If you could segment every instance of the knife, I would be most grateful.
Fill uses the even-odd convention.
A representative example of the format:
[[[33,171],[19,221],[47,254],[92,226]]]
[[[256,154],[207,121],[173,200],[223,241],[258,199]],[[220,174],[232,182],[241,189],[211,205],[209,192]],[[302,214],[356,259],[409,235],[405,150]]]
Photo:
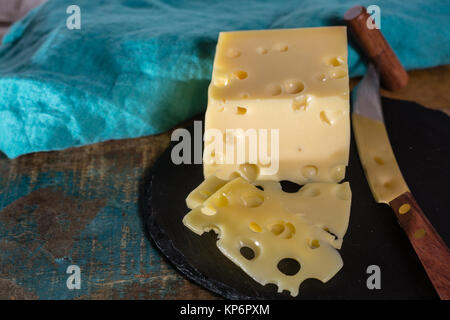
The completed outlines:
[[[352,124],[358,152],[369,185],[376,202],[390,205],[394,212],[400,225],[408,237],[428,276],[441,299],[450,300],[450,252],[445,243],[428,220],[412,195],[403,177],[397,162],[385,127],[379,90],[380,86],[379,73],[377,67],[381,65],[380,61],[383,57],[378,55],[371,58],[378,64],[369,63],[366,73],[356,90],[352,113]],[[382,51],[391,50],[390,55],[395,55],[390,47]],[[389,81],[396,84],[402,81]],[[353,25],[349,24],[353,32]]]

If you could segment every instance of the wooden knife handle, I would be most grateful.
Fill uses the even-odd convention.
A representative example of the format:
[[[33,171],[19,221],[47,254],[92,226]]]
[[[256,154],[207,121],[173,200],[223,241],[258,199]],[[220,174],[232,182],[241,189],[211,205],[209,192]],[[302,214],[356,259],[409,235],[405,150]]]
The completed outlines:
[[[362,49],[367,56],[378,68],[380,75],[382,86],[389,90],[397,90],[407,85],[408,81],[408,75],[399,60],[379,29],[375,28],[370,29],[367,23],[373,20],[367,12],[366,8],[362,6],[356,6],[351,8],[345,13],[344,18],[348,26]]]
[[[390,206],[394,211],[400,225],[406,233],[411,243],[426,271],[428,276],[441,299],[446,300],[450,300],[450,253],[449,249],[426,217],[410,192],[406,192],[401,195],[390,202]]]

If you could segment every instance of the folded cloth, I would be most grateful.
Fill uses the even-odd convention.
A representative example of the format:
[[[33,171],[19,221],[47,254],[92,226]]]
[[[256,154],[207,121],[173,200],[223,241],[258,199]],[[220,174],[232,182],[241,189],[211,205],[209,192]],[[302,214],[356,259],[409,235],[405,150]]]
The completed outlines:
[[[4,39],[0,51],[0,149],[11,158],[31,152],[55,150],[113,139],[128,138],[160,133],[204,110],[207,99],[207,88],[211,75],[215,44],[220,31],[276,28],[307,27],[344,24],[341,18],[347,9],[356,4],[371,5],[373,1],[288,0],[284,1],[238,0],[191,1],[171,0],[113,0],[103,1],[81,0],[50,0],[32,11],[22,20],[14,25]],[[385,0],[376,2],[380,8],[381,30],[407,69],[422,68],[450,63],[450,28],[448,20],[450,6],[448,1],[424,1]],[[364,71],[363,61],[351,43],[349,50],[350,76],[361,75]],[[80,29],[68,29],[67,19],[73,22],[73,11],[65,11],[74,4],[80,7]]]

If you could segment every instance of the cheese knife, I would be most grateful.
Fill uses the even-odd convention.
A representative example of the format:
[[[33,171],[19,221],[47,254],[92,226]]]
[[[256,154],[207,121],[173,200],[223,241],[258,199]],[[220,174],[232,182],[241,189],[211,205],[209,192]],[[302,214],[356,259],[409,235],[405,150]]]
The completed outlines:
[[[369,55],[370,61],[365,75],[355,91],[352,114],[352,125],[359,156],[369,185],[376,202],[388,204],[394,212],[400,225],[408,237],[428,276],[441,299],[450,300],[450,253],[449,249],[424,214],[407,185],[398,165],[385,127],[379,90],[380,86],[379,70],[383,69],[382,78],[389,89],[397,89],[406,85],[408,79],[406,73],[400,63],[380,32],[371,30],[371,36],[367,36],[366,20],[370,17],[363,7],[354,7],[347,12],[345,18],[353,33],[360,41],[367,44],[362,47],[366,50],[371,46],[366,43],[377,37],[379,45],[374,47],[379,53]],[[365,39],[361,39],[361,34],[366,34]]]

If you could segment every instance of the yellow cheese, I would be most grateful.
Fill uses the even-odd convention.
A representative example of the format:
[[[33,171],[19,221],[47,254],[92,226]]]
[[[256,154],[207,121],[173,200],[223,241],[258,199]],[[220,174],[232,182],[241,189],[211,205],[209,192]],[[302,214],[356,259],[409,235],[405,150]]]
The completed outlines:
[[[347,43],[345,27],[324,27],[318,28],[228,32],[221,33],[218,42],[209,92],[208,106],[205,118],[205,130],[216,129],[223,133],[222,141],[216,141],[216,137],[207,140],[205,134],[204,167],[205,177],[214,174],[223,179],[230,179],[233,172],[238,172],[249,180],[289,180],[302,184],[310,182],[336,182],[343,179],[348,161],[350,134],[347,63]],[[269,138],[271,130],[278,130],[279,144],[274,151],[270,141],[268,148],[269,161],[262,159],[259,153],[255,162],[249,155],[249,143],[245,144],[245,159],[241,160],[237,159],[236,139],[245,139],[245,133],[252,129],[256,130],[258,141],[265,139],[258,129],[267,129]],[[242,131],[226,135],[226,129],[242,129]],[[229,143],[233,152],[231,157],[225,148]],[[227,163],[228,158],[235,161]]]
[[[342,258],[332,244],[334,239],[323,227],[328,227],[343,235],[347,226],[350,206],[350,191],[348,183],[342,184],[316,183],[305,186],[298,192],[293,194],[284,194],[277,182],[263,182],[259,184],[265,190],[261,190],[239,177],[226,184],[192,210],[184,217],[183,222],[188,228],[199,235],[213,229],[218,235],[217,245],[222,253],[241,268],[256,281],[263,285],[270,283],[277,284],[279,293],[287,289],[292,296],[297,296],[300,283],[309,278],[315,278],[325,282],[332,278],[343,266]],[[300,264],[300,269],[296,274],[288,275],[279,270],[279,262],[285,259],[293,259]],[[241,251],[242,247],[253,250],[254,257],[250,260]]]
[[[186,203],[188,208],[193,209],[201,205],[213,194],[219,189],[227,183],[227,181],[220,179],[213,175],[206,179],[195,189],[190,193],[186,199]]]

